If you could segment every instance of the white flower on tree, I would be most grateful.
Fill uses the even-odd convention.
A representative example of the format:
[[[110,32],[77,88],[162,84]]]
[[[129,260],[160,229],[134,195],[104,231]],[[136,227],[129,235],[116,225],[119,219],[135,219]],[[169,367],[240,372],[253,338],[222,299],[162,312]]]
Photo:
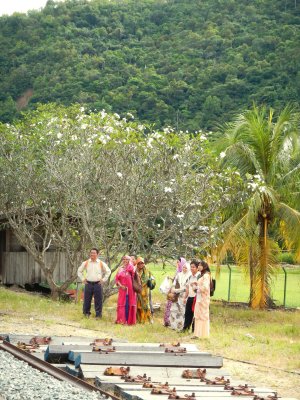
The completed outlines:
[[[7,212],[14,216],[12,228],[19,234],[20,240],[35,256],[35,260],[40,264],[51,290],[57,291],[53,267],[45,263],[44,254],[49,247],[49,243],[61,252],[65,252],[70,262],[69,274],[60,289],[64,289],[76,276],[79,256],[81,260],[87,247],[97,245],[108,258],[112,269],[116,268],[119,262],[118,255],[124,254],[133,248],[146,255],[148,259],[155,257],[167,258],[180,250],[207,245],[209,237],[198,232],[197,227],[204,227],[216,224],[221,211],[233,198],[236,175],[231,173],[229,182],[225,170],[220,171],[199,137],[175,132],[169,127],[163,132],[144,133],[145,128],[139,124],[122,120],[116,115],[107,114],[104,110],[86,115],[79,109],[74,117],[74,106],[69,109],[54,105],[51,114],[45,105],[39,108],[39,118],[33,116],[32,123],[39,119],[42,124],[31,128],[22,125],[4,126],[0,146],[0,156],[3,161],[0,166],[0,173],[3,178],[0,182],[0,208],[8,207]],[[41,229],[45,230],[42,246],[37,247],[34,239]],[[25,211],[29,204],[39,212],[28,215]],[[60,218],[57,218],[56,210],[60,210]],[[185,160],[181,164],[173,160]],[[19,140],[13,132],[18,132]],[[58,128],[61,138],[57,136]],[[39,163],[31,162],[39,159]],[[31,169],[28,175],[28,165]]]

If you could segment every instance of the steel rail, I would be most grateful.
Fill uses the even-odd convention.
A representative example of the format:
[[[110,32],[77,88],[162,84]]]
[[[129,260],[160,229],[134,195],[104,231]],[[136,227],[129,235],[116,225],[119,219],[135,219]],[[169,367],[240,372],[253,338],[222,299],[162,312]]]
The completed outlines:
[[[120,400],[120,398],[107,392],[88,383],[56,367],[45,361],[39,359],[33,355],[21,349],[6,341],[2,341],[4,342],[0,342],[0,350],[7,351],[15,357],[25,362],[30,365],[34,368],[46,373],[61,381],[64,381],[90,392],[97,392],[101,394],[114,400]]]

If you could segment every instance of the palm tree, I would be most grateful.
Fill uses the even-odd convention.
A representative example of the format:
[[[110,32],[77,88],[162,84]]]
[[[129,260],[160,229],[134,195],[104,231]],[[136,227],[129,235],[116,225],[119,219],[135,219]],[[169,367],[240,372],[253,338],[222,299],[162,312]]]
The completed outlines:
[[[238,116],[234,122],[229,125],[225,126],[223,139],[219,141],[218,146],[221,153],[222,162],[235,168],[247,185],[250,193],[246,199],[241,199],[241,204],[234,206],[226,217],[222,226],[223,233],[221,251],[223,255],[229,250],[233,252],[238,263],[248,265],[250,272],[250,307],[255,308],[264,308],[270,305],[271,297],[270,289],[271,279],[276,269],[278,248],[277,242],[279,238],[284,242],[287,248],[294,250],[298,259],[300,258],[300,184],[299,129],[297,115],[291,106],[287,106],[275,120],[273,110],[256,106]]]

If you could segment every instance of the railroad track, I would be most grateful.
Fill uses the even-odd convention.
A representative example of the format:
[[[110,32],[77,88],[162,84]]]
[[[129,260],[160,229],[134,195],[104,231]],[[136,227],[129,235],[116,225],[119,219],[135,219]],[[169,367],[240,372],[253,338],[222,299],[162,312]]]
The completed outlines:
[[[0,342],[0,350],[10,353],[14,357],[28,364],[35,369],[39,370],[41,372],[46,373],[51,376],[60,381],[66,382],[78,388],[86,391],[92,393],[92,392],[101,394],[102,397],[113,400],[120,400],[120,398],[102,389],[96,387],[56,367],[47,362],[40,359],[29,353],[6,341]],[[1,398],[1,392],[0,394],[0,400]]]
[[[229,373],[222,368],[223,364],[222,357],[199,351],[195,344],[187,344],[183,347],[178,343],[129,343],[111,339],[95,339],[91,344],[91,339],[87,338],[65,337],[36,337],[12,335],[0,336],[4,340],[0,347],[0,389],[1,387],[1,350],[6,351],[40,371],[45,372],[56,379],[54,386],[59,379],[85,391],[86,397],[75,396],[67,394],[63,397],[53,397],[60,400],[90,400],[108,398],[112,400],[165,400],[169,399],[180,400],[227,400],[242,396],[244,400],[279,400],[277,393],[270,389],[247,384],[230,377]],[[0,391],[0,400],[3,393],[5,399],[20,400],[31,400],[31,397],[5,397],[5,393]],[[34,400],[52,400],[52,397],[41,398],[35,396]],[[284,396],[281,400],[295,400]],[[8,341],[13,341],[17,346],[12,345]],[[18,381],[17,374],[12,378]],[[93,386],[86,381],[93,381]],[[53,393],[57,390],[52,386]],[[20,349],[20,345],[27,350]],[[23,376],[21,371],[18,376]],[[88,396],[87,392],[93,393]],[[6,363],[7,368],[11,367]],[[54,365],[50,363],[60,363]]]

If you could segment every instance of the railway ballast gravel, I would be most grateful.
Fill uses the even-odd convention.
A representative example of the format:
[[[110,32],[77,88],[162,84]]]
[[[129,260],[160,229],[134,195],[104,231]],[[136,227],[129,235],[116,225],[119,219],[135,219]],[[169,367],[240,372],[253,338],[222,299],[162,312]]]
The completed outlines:
[[[6,351],[0,350],[0,398],[6,400],[92,400],[101,400],[107,398],[98,393],[88,392],[82,389],[73,386],[66,382],[60,381],[43,372],[31,367],[29,364],[18,359]]]

